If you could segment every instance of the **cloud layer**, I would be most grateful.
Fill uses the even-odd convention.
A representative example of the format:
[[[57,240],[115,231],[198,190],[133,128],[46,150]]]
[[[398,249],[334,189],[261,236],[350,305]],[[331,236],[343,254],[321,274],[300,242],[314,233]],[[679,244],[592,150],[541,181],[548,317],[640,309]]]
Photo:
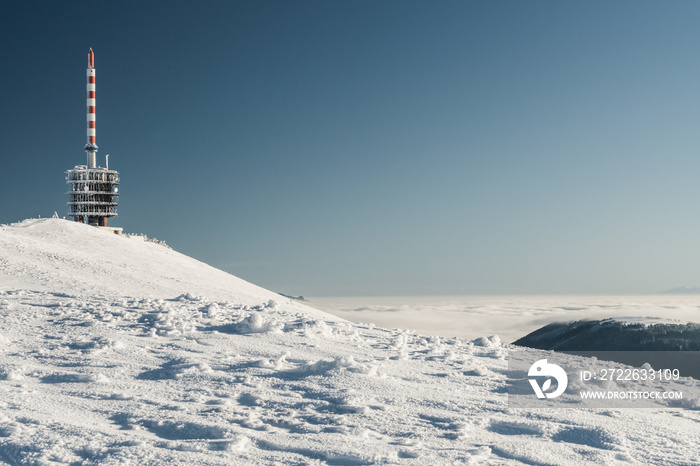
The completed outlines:
[[[549,323],[586,319],[599,319],[609,317],[655,317],[695,322],[700,321],[700,297],[696,296],[501,296],[369,297],[316,298],[309,302],[312,306],[353,322],[365,322],[391,328],[415,329],[419,333],[449,337],[455,336],[472,339],[482,336],[496,334],[505,342],[509,343]]]

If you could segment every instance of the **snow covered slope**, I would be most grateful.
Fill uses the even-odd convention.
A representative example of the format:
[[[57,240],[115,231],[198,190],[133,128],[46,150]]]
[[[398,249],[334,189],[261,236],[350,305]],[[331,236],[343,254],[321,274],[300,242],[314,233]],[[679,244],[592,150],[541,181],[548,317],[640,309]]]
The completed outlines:
[[[229,274],[158,244],[115,234],[79,223],[58,219],[33,219],[9,226],[0,226],[0,290],[28,289],[62,293],[110,296],[169,297],[190,293],[204,295],[213,299],[234,299],[245,304],[256,304],[268,299],[283,300],[295,309],[321,317],[332,319],[329,315],[286,299],[277,294],[251,284]]]
[[[110,235],[92,228],[57,220],[45,220],[0,227],[0,460],[10,464],[223,464],[416,465],[473,464],[585,465],[590,464],[699,464],[700,413],[691,401],[672,408],[660,400],[657,409],[622,410],[562,409],[536,410],[508,409],[505,387],[508,348],[495,337],[473,340],[447,339],[348,323],[264,290],[160,246]],[[98,251],[106,258],[102,261],[92,260]]]

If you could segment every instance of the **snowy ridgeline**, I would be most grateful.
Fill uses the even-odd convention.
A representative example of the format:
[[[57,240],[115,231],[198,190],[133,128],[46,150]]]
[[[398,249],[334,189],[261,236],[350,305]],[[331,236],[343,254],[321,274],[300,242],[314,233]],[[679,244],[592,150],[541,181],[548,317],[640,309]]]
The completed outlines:
[[[700,460],[696,443],[700,435],[700,412],[692,399],[677,403],[658,401],[656,409],[509,409],[506,391],[507,347],[496,336],[469,340],[420,336],[413,332],[346,322],[259,288],[165,248],[66,223],[0,227],[0,283],[14,284],[0,289],[0,458],[11,464],[317,464],[326,465],[397,464],[426,465],[459,464],[697,464]],[[88,255],[103,253],[105,261],[88,261]],[[15,286],[19,271],[26,287]],[[129,272],[108,273],[110,266]],[[571,357],[575,363],[585,364],[584,358]]]

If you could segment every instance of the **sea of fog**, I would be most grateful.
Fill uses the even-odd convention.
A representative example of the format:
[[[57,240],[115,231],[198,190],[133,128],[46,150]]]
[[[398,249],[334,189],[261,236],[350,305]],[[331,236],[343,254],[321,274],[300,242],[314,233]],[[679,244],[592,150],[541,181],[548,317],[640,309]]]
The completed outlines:
[[[382,327],[415,330],[421,334],[472,339],[482,336],[497,335],[507,344],[549,323],[612,317],[652,317],[690,322],[700,322],[700,295],[638,295],[634,296],[436,296],[364,297],[323,297],[310,299],[308,305],[356,323],[372,323]]]

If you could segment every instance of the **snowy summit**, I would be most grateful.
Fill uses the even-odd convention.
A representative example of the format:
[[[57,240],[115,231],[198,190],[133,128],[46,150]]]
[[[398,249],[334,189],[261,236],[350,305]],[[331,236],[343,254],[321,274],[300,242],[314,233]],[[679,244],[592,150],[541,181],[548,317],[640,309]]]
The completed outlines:
[[[588,464],[699,464],[700,413],[692,402],[673,406],[659,400],[657,408],[608,410],[582,409],[537,410],[509,409],[505,391],[508,348],[495,336],[470,341],[421,336],[409,331],[353,324],[258,287],[153,242],[122,236],[66,220],[44,219],[0,227],[0,459],[10,464],[147,464],[219,465],[242,464],[396,465],[489,464],[583,465]]]

